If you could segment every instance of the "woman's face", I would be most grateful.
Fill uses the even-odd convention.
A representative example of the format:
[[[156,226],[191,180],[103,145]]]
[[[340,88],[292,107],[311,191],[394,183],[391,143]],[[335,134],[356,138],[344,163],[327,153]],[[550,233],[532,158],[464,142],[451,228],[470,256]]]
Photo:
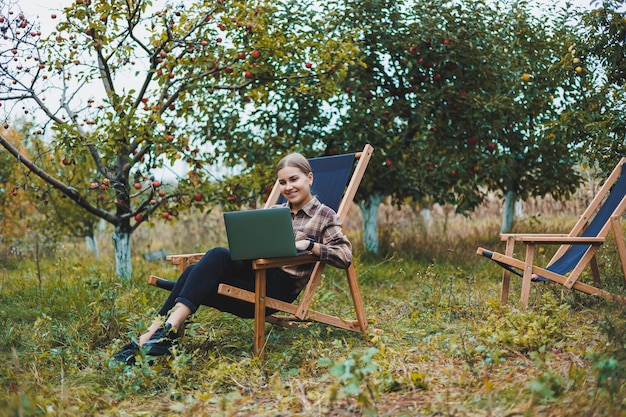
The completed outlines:
[[[311,187],[313,179],[313,173],[306,174],[296,167],[287,166],[279,170],[277,174],[281,193],[291,205],[293,211],[297,211],[300,209],[310,201],[312,197],[311,192]]]

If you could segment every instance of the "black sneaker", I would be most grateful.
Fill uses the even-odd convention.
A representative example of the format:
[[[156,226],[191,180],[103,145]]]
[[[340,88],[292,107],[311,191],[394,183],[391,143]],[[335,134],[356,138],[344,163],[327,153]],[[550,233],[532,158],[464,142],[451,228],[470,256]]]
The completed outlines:
[[[166,323],[163,327],[159,328],[151,337],[149,340],[142,345],[142,350],[144,350],[146,355],[155,356],[167,355],[171,353],[170,349],[177,341],[180,336],[178,332],[174,329],[170,323]]]
[[[132,341],[131,342],[123,346],[121,350],[117,352],[113,358],[117,362],[124,363],[130,365],[134,365],[136,356],[140,350],[139,346],[136,342]]]

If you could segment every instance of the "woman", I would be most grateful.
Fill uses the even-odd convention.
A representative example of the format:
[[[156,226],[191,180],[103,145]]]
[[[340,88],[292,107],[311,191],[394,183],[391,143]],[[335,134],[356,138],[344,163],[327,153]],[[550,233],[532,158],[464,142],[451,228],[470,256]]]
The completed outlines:
[[[200,305],[205,305],[246,318],[254,317],[254,305],[216,293],[219,285],[223,283],[254,291],[254,272],[249,261],[233,261],[227,248],[215,248],[206,253],[198,263],[190,266],[182,273],[151,326],[139,338],[138,343],[134,341],[124,346],[115,356],[116,361],[133,364],[140,348],[151,356],[166,355],[180,336],[186,319],[196,312]],[[281,205],[291,208],[296,247],[300,251],[310,251],[320,259],[338,268],[348,268],[352,261],[351,244],[344,234],[337,214],[310,193],[314,177],[309,163],[302,155],[295,153],[286,156],[277,163],[276,172],[281,193],[287,201]],[[267,269],[267,296],[292,303],[307,283],[315,264]]]

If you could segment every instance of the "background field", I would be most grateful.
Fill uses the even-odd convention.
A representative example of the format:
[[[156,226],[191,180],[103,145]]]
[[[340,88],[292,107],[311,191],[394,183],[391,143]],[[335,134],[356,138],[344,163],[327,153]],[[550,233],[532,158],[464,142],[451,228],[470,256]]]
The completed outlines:
[[[150,272],[175,279],[177,270],[163,261],[144,261],[142,254],[162,249],[170,253],[197,252],[225,242],[219,212],[197,213],[175,222],[141,230],[133,238],[135,262],[132,281],[120,283],[115,277],[108,229],[100,235],[101,258],[95,260],[80,241],[62,241],[54,251],[35,258],[31,248],[5,259],[0,272],[0,386],[0,407],[6,415],[121,416],[165,415],[272,416],[282,415],[481,416],[626,416],[626,308],[547,285],[533,286],[529,311],[519,309],[519,282],[515,281],[510,306],[498,305],[500,268],[474,254],[477,246],[503,248],[498,238],[500,218],[498,199],[493,199],[470,217],[458,216],[446,208],[432,207],[428,219],[420,209],[385,207],[379,217],[382,254],[376,257],[364,255],[360,241],[360,213],[355,206],[346,229],[355,244],[356,263],[371,329],[364,336],[314,324],[295,330],[267,326],[268,340],[265,362],[251,358],[252,322],[202,308],[189,325],[181,346],[171,358],[159,358],[153,366],[125,367],[110,362],[111,354],[146,327],[166,293],[144,283]],[[567,232],[586,203],[586,193],[581,193],[568,204],[536,199],[526,204],[516,230]],[[317,309],[350,315],[342,272],[329,268],[315,305]],[[610,289],[625,292],[617,257],[605,251],[599,261]],[[545,260],[549,259],[550,249],[539,254]]]

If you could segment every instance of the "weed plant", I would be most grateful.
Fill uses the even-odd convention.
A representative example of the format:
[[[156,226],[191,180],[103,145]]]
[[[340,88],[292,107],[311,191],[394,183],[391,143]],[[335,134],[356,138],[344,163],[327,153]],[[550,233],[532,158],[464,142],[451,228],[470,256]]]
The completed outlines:
[[[347,228],[356,248],[356,264],[370,327],[364,336],[313,323],[294,329],[267,326],[266,358],[262,361],[251,357],[253,322],[203,308],[191,319],[182,342],[171,356],[130,367],[114,363],[110,358],[119,348],[147,327],[167,293],[144,283],[148,273],[175,279],[177,270],[163,261],[146,262],[140,253],[165,248],[171,253],[197,251],[225,242],[213,215],[204,214],[201,220],[185,219],[176,228],[165,225],[136,235],[133,279],[122,282],[115,277],[107,235],[101,239],[101,260],[90,257],[79,242],[63,242],[63,248],[38,263],[28,254],[4,264],[0,272],[0,409],[8,416],[343,416],[371,415],[388,416],[626,416],[626,307],[544,284],[532,286],[530,308],[523,311],[515,299],[521,283],[512,282],[510,305],[499,304],[499,267],[475,255],[477,245],[502,249],[495,218],[464,218],[450,215],[425,221],[420,213],[407,208],[399,217],[403,227],[393,227],[390,213],[381,213],[381,257],[368,256],[359,245],[359,224]],[[343,272],[328,267],[314,308],[343,316],[352,316]],[[571,229],[571,217],[530,218],[517,224],[518,230],[555,232]],[[619,258],[603,254],[600,263],[611,289],[624,292]],[[196,229],[200,222],[215,225],[215,229]],[[539,253],[540,259],[549,259],[549,253]]]

